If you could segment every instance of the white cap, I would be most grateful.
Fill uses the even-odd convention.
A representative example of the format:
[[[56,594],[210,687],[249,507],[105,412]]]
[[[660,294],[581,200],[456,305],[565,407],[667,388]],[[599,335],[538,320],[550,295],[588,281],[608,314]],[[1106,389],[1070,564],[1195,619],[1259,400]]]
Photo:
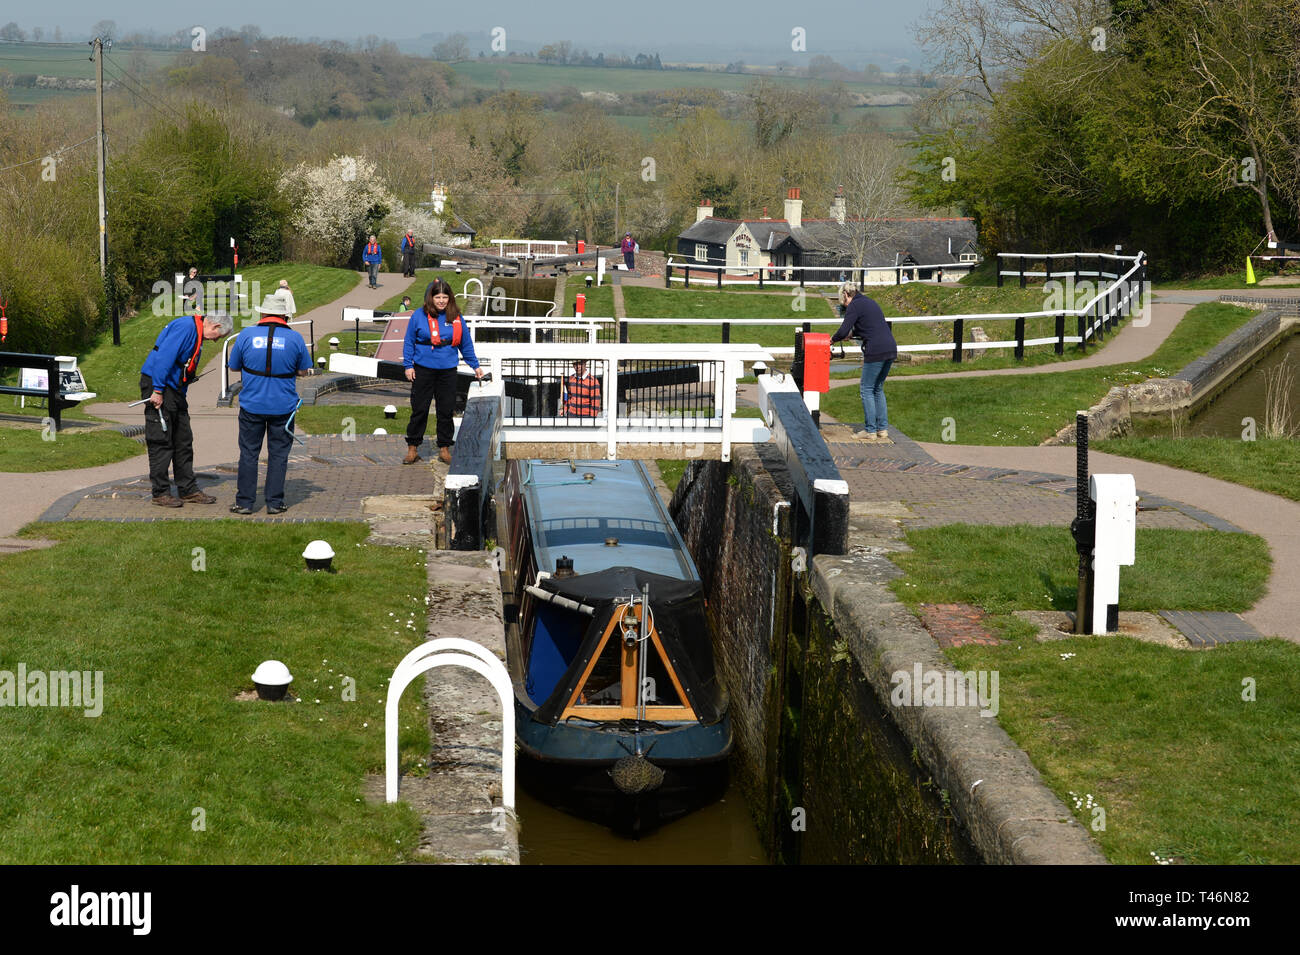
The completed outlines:
[[[277,686],[288,685],[292,680],[292,676],[286,665],[277,660],[267,660],[259,664],[251,678],[255,683],[267,686]]]

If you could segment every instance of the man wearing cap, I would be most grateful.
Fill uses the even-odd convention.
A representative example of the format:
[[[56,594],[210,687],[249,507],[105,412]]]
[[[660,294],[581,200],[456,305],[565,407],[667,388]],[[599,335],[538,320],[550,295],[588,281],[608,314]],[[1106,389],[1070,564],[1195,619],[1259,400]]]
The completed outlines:
[[[635,253],[637,249],[637,244],[633,239],[631,233],[627,232],[621,244],[621,249],[624,255],[626,267],[630,272],[635,269]]]
[[[291,305],[283,291],[278,291],[267,296],[258,311],[263,315],[257,325],[243,329],[229,350],[228,368],[243,372],[239,398],[239,458],[236,502],[230,509],[233,514],[251,514],[256,500],[258,460],[265,437],[268,460],[264,495],[268,514],[275,515],[287,511],[284,494],[288,457],[292,442],[292,418],[299,404],[294,378],[311,373],[312,367],[310,353],[301,335],[287,325]]]
[[[232,331],[233,323],[229,315],[185,315],[169,322],[159,334],[141,369],[140,388],[145,404],[145,432],[154,505],[179,508],[185,503],[214,503],[216,499],[198,490],[193,468],[193,439],[186,396],[188,384],[197,377],[203,341],[221,339]],[[177,495],[172,496],[169,470],[174,473]]]

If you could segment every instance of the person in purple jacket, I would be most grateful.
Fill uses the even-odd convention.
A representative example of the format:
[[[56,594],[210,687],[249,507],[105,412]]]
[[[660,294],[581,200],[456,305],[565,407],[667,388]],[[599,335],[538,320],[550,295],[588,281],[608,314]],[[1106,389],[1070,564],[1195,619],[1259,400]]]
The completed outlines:
[[[402,463],[409,465],[420,460],[418,449],[424,438],[431,401],[436,402],[436,441],[441,461],[450,465],[454,433],[453,415],[456,401],[457,368],[462,355],[479,380],[484,376],[475,352],[470,330],[463,320],[451,288],[444,280],[436,279],[426,287],[423,306],[412,313],[404,338],[403,357],[406,379],[412,383],[411,402],[412,413],[406,433],[408,451]]]
[[[855,436],[870,443],[893,444],[888,433],[887,405],[883,390],[883,384],[898,353],[896,342],[880,307],[875,301],[862,294],[854,282],[845,282],[840,289],[840,302],[844,309],[842,324],[832,337],[832,343],[851,337],[860,338],[863,356],[860,391],[864,414],[864,429]]]
[[[621,250],[624,255],[626,268],[630,271],[634,270],[635,266],[635,253],[637,249],[637,245],[630,232],[626,232],[621,244]]]
[[[369,276],[369,287],[373,289],[378,287],[377,280],[377,275],[379,267],[382,262],[382,253],[376,236],[371,234],[363,251],[363,262],[367,265]]]

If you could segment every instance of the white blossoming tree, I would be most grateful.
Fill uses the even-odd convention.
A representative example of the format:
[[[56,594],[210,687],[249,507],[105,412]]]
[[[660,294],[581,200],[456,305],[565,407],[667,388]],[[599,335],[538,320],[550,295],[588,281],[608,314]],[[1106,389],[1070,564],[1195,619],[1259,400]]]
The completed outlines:
[[[363,157],[336,157],[325,165],[313,166],[303,163],[285,173],[279,181],[279,188],[291,204],[293,233],[288,242],[295,255],[322,264],[346,266],[360,243],[371,233],[378,235],[389,263],[397,262],[400,237],[409,227],[419,242],[445,242],[447,237],[441,219],[423,210],[408,206],[392,195],[371,161]]]

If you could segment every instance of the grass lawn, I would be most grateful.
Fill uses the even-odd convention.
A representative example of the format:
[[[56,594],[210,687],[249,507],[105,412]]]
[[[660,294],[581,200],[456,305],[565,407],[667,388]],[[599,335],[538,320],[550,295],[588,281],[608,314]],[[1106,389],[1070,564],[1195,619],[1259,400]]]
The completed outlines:
[[[571,316],[575,315],[576,296],[580,293],[586,295],[584,315],[595,317],[609,318],[614,316],[613,292],[609,285],[587,288],[580,277],[576,278],[572,277],[566,282],[564,316]],[[631,287],[624,288],[625,295]]]
[[[153,316],[150,304],[146,304],[137,315],[121,322],[121,346],[113,346],[111,330],[106,330],[80,359],[79,364],[90,390],[96,392],[99,401],[135,401],[140,397],[138,384],[141,366],[161,330],[171,319],[166,316]],[[258,304],[276,288],[281,277],[289,280],[300,315],[340,297],[360,283],[360,274],[349,270],[308,265],[272,264],[240,270],[246,284],[259,283],[260,298],[248,305]],[[206,371],[221,354],[221,342],[206,342],[203,350],[200,367]],[[242,319],[236,318],[236,333]],[[250,322],[255,320],[255,316],[245,316]]]
[[[346,419],[351,419],[354,434],[372,434],[376,428],[383,428],[389,435],[404,434],[410,417],[409,400],[392,401],[397,409],[397,417],[393,420],[386,419],[383,414],[383,405],[335,405],[303,406],[299,410],[294,424],[301,430],[311,434],[340,434],[348,425]]]
[[[1002,632],[1014,642],[996,646],[970,646],[944,651],[957,668],[999,672],[999,721],[1066,805],[1073,808],[1072,792],[1106,809],[1105,830],[1092,831],[1093,814],[1085,807],[1073,810],[1115,864],[1151,864],[1151,852],[1182,863],[1213,864],[1300,862],[1291,808],[1300,770],[1300,647],[1274,640],[1198,652],[1173,650],[1122,637],[1077,637],[1040,644],[1019,624]],[[969,601],[999,615],[1013,609],[1065,609],[1074,607],[1077,557],[1065,529],[953,526],[908,532],[912,552],[893,556],[907,576],[890,584],[906,603]],[[1244,609],[1260,596],[1269,567],[1266,545],[1251,535],[1141,529],[1137,542],[1138,564],[1122,571],[1124,609]],[[1242,700],[1245,676],[1257,686],[1255,702]]]
[[[1300,501],[1300,440],[1281,438],[1261,438],[1250,442],[1229,438],[1122,438],[1093,442],[1094,450],[1149,461],[1200,473],[1291,499]]]
[[[1015,377],[984,377],[913,381],[903,385],[892,378],[886,385],[890,422],[916,441],[941,441],[946,418],[955,422],[957,444],[1037,445],[1070,422],[1076,410],[1088,408],[1102,398],[1111,386],[1132,384],[1152,377],[1168,377],[1255,316],[1255,311],[1216,303],[1206,303],[1192,308],[1157,351],[1143,362]],[[822,410],[840,421],[855,422],[863,414],[857,388],[833,388],[822,400]]]
[[[0,617],[7,622],[0,669],[103,671],[102,715],[88,719],[81,708],[7,708],[0,726],[0,860],[8,864],[243,863],[383,863],[408,860],[418,840],[419,820],[407,806],[370,806],[362,799],[362,776],[382,771],[385,682],[402,656],[425,636],[425,557],[411,550],[361,544],[369,530],[358,524],[263,525],[217,522],[35,524],[24,533],[60,539],[55,548],[0,557]],[[301,703],[239,702],[257,663],[272,657],[289,665]],[[404,695],[400,738],[407,770],[428,753],[426,723],[418,692]],[[299,553],[314,538],[328,539],[337,552],[337,574],[307,573]],[[355,681],[355,702],[343,701],[344,675]],[[196,573],[194,548],[204,548],[205,571]],[[205,829],[197,832],[195,808],[203,809]]]
[[[1260,289],[1259,285],[1247,285],[1245,271],[1244,267],[1223,274],[1175,279],[1153,283],[1157,291],[1169,291],[1181,289],[1198,290],[1239,290],[1251,293]],[[1300,274],[1289,270],[1283,274],[1290,280],[1283,284],[1266,286],[1263,288],[1288,287],[1300,287]],[[1270,268],[1261,266],[1254,269],[1257,280],[1277,274]]]
[[[833,332],[838,323],[829,302],[819,294],[808,292],[802,300],[803,310],[793,308],[798,302],[793,294],[746,293],[722,291],[701,291],[625,286],[623,290],[625,304],[629,317],[666,318],[705,318],[718,319],[785,318],[815,322],[814,330]],[[629,325],[628,336],[631,341],[648,343],[671,342],[721,343],[722,339],[721,325]],[[792,346],[798,325],[745,325],[731,328],[731,341],[739,343],[755,343],[771,347]]]
[[[86,468],[116,462],[142,454],[147,450],[143,445],[115,431],[60,431],[49,441],[43,440],[43,429],[16,427],[0,427],[0,472],[35,472]]]

